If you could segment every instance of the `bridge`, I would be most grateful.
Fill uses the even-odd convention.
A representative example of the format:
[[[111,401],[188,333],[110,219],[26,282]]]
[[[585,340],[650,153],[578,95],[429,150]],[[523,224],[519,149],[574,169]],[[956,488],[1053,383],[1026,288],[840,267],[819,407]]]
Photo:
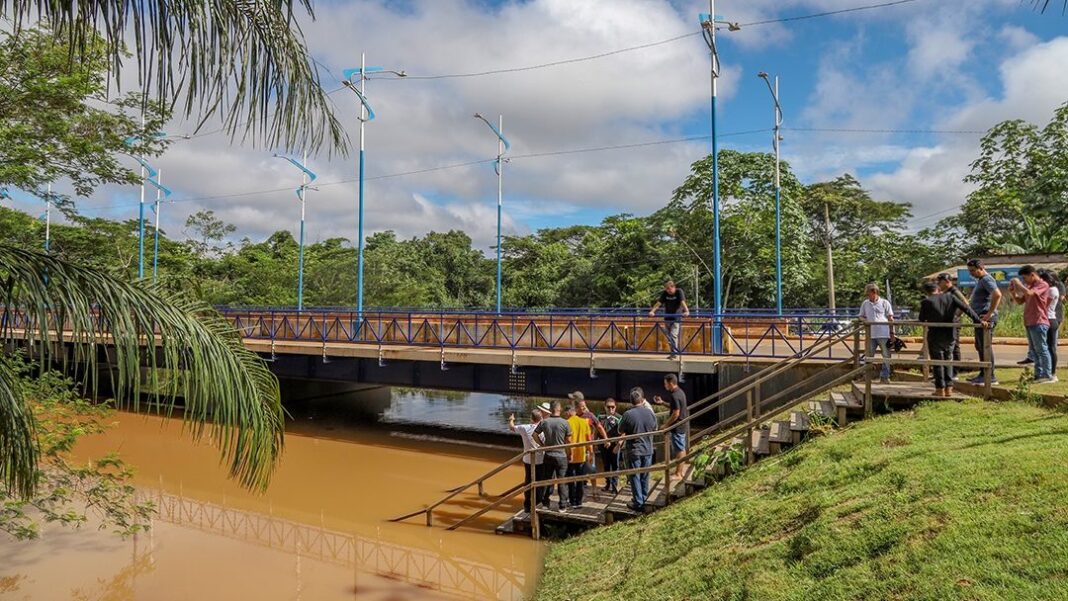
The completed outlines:
[[[844,326],[853,313],[802,309],[780,316],[771,311],[742,311],[722,314],[696,313],[680,319],[679,352],[669,360],[668,326],[664,319],[633,309],[568,309],[496,312],[471,310],[379,309],[359,312],[343,309],[218,308],[244,338],[246,346],[268,358],[279,377],[559,397],[578,388],[593,398],[622,397],[632,386],[659,388],[664,372],[677,373],[686,392],[694,397],[711,394],[722,380],[730,381],[756,363],[803,354],[813,361],[838,359],[853,354],[853,340],[823,346],[816,355],[810,352]]]

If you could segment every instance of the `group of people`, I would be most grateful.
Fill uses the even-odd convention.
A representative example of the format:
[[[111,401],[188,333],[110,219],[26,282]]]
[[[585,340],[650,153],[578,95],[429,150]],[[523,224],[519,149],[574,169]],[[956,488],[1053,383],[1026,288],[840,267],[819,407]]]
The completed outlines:
[[[1058,329],[1064,318],[1065,287],[1053,271],[1026,265],[1019,270],[1018,277],[1009,280],[1008,294],[1012,301],[1024,305],[1024,322],[1028,338],[1028,356],[1019,364],[1035,364],[1035,384],[1058,382],[1056,375]],[[934,324],[946,324],[959,321],[961,315],[966,315],[981,327],[975,328],[974,340],[980,361],[994,361],[992,347],[987,349],[987,341],[998,321],[998,309],[1005,296],[981,259],[972,259],[967,262],[968,271],[976,283],[969,299],[956,287],[950,274],[944,273],[923,284],[925,296],[920,305],[918,320]],[[887,382],[891,376],[889,360],[891,350],[893,309],[889,302],[879,296],[879,287],[869,283],[858,317],[872,324],[868,352],[869,356],[881,351],[883,363],[880,375],[880,381]],[[941,361],[960,361],[960,327],[929,326],[924,340],[928,358]],[[949,365],[935,365],[932,369],[936,396],[952,396],[953,382],[958,379],[954,368]],[[980,385],[986,382],[981,373],[967,382]],[[999,383],[991,369],[991,384]]]
[[[530,423],[517,425],[514,414],[509,416],[509,429],[521,436],[524,450],[525,485],[568,477],[587,477],[590,484],[596,487],[597,459],[599,454],[601,473],[607,474],[624,469],[646,468],[652,466],[654,453],[653,434],[661,427],[669,431],[672,457],[680,460],[676,467],[676,474],[681,477],[684,467],[681,461],[687,451],[689,431],[687,398],[674,374],[666,374],[663,380],[666,397],[654,396],[652,404],[666,405],[668,410],[664,423],[660,427],[654,410],[641,387],[633,387],[629,393],[631,408],[620,415],[615,399],[609,398],[604,401],[605,413],[599,416],[590,411],[583,393],[578,391],[569,394],[566,408],[563,402],[543,403],[532,410]],[[587,478],[564,484],[528,487],[524,495],[524,509],[529,512],[539,505],[550,510],[553,492],[557,492],[557,508],[562,511],[583,508]],[[632,496],[628,508],[643,512],[649,492],[649,475],[647,471],[628,476]],[[602,491],[615,495],[620,491],[618,476],[606,475]]]

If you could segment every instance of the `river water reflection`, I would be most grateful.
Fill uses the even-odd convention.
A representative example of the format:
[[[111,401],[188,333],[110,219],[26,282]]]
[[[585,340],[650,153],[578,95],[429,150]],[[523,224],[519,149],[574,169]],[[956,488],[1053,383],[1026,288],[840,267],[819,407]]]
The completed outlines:
[[[336,599],[523,599],[532,589],[540,569],[542,546],[525,538],[493,535],[491,529],[518,506],[485,517],[474,531],[447,532],[442,527],[426,528],[419,519],[403,524],[388,523],[388,518],[422,507],[440,497],[446,489],[475,477],[512,455],[512,450],[394,434],[388,424],[363,425],[316,403],[312,413],[295,407],[282,461],[266,494],[249,494],[227,478],[214,449],[192,443],[176,421],[123,413],[115,415],[115,426],[106,434],[85,439],[76,450],[80,460],[116,451],[137,470],[136,483],[141,493],[155,499],[159,510],[150,532],[126,541],[88,527],[76,532],[49,526],[41,540],[21,543],[0,542],[0,597],[38,601],[68,599],[148,600],[273,599],[331,600]],[[496,397],[437,397],[413,391],[395,391],[393,403],[382,413],[385,421],[441,423],[473,429],[503,431],[508,411],[522,411],[528,401]],[[466,515],[477,502],[472,495],[459,497],[437,517],[446,521]],[[504,490],[523,478],[519,468],[506,471],[487,485],[487,493]],[[340,397],[331,404],[340,407],[351,401]]]

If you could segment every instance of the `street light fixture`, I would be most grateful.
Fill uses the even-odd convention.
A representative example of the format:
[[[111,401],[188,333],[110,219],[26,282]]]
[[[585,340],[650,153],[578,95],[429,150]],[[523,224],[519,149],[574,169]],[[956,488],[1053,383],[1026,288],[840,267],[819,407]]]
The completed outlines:
[[[158,172],[148,164],[143,155],[133,157],[140,165],[140,173],[141,179],[139,209],[138,268],[138,279],[144,279],[144,242],[145,216],[144,212],[145,204],[145,184],[148,183],[158,188],[160,184],[152,179],[158,177]],[[124,146],[131,147],[144,138],[138,136],[133,136],[124,139]],[[157,132],[149,135],[152,139],[161,140],[170,137],[162,132]],[[191,139],[186,135],[176,136],[182,139]]]
[[[717,17],[715,11],[715,0],[709,0],[709,13],[699,13],[699,20],[704,38],[709,49],[711,66],[711,148],[713,163],[712,194],[713,234],[713,351],[720,352],[722,348],[721,323],[722,305],[722,283],[719,198],[718,184],[719,180],[717,126],[716,113],[718,89],[718,79],[720,75],[720,64],[716,42],[717,25],[727,24],[730,31],[738,31],[741,27],[736,23],[730,23]]]
[[[368,101],[366,94],[366,82],[373,73],[389,74],[402,78],[406,76],[404,71],[387,70],[382,67],[367,67],[365,54],[361,54],[361,67],[343,70],[343,84],[355,93],[360,101],[360,114],[358,118],[360,122],[359,170],[358,201],[358,256],[357,331],[361,329],[363,304],[364,240],[364,185],[365,163],[365,124],[375,118],[375,114]]]
[[[307,159],[307,152],[305,151],[300,162],[292,158],[277,154],[272,155],[287,161],[302,171],[302,184],[295,190],[301,205],[299,237],[298,274],[298,301],[297,306],[298,312],[303,311],[303,285],[304,263],[305,229],[305,195],[310,183],[316,179],[317,175],[305,166]]]
[[[498,126],[495,126],[480,114],[476,113],[474,117],[483,121],[491,129],[498,139],[498,153],[494,164],[498,182],[497,213],[497,230],[496,243],[497,263],[496,286],[496,310],[500,315],[502,300],[502,244],[501,240],[502,218],[503,183],[503,155],[510,148],[510,144],[503,134],[503,115],[499,115]]]
[[[775,123],[773,135],[773,145],[775,156],[775,236],[776,258],[776,299],[777,315],[782,315],[783,306],[782,283],[782,272],[781,219],[781,191],[780,158],[781,127],[783,122],[783,115],[779,98],[779,78],[775,75],[773,87],[767,72],[760,71],[757,76],[765,81],[774,100],[775,116]]]

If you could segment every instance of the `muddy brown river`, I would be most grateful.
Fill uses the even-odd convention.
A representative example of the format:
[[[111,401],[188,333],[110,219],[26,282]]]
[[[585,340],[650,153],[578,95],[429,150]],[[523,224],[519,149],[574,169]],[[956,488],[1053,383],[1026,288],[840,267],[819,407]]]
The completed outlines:
[[[288,430],[284,455],[267,493],[251,494],[227,478],[214,449],[192,443],[176,421],[118,412],[110,432],[82,440],[75,452],[83,460],[114,451],[137,470],[136,483],[140,492],[156,501],[158,511],[149,532],[125,540],[89,526],[77,530],[48,526],[39,540],[18,543],[0,538],[0,598],[39,601],[66,600],[322,600],[525,599],[535,586],[541,564],[542,545],[521,537],[495,535],[491,529],[519,505],[510,506],[507,513],[489,514],[471,530],[450,532],[441,527],[427,528],[419,517],[407,523],[390,523],[389,518],[421,507],[441,497],[446,490],[480,475],[513,454],[509,450],[487,446],[439,442],[426,437],[393,433],[387,428],[326,428],[313,420],[295,421]],[[467,515],[476,501],[474,494],[460,497],[437,516],[440,521]],[[523,478],[517,467],[490,481],[486,492],[502,491]]]

